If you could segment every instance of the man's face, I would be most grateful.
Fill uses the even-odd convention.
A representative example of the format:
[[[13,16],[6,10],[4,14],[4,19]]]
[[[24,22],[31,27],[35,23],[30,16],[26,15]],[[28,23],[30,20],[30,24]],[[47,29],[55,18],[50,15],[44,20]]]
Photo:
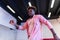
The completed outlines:
[[[29,16],[31,16],[35,15],[35,11],[33,9],[29,9],[28,12]]]

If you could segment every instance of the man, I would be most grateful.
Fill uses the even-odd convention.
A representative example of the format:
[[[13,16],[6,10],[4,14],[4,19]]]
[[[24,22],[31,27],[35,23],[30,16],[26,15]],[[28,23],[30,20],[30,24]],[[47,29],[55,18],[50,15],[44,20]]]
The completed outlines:
[[[24,27],[18,26],[20,25],[15,24],[13,20],[9,21],[11,22],[9,23],[13,25],[17,27],[15,28],[22,30],[27,29],[28,39],[29,40],[43,40],[42,37],[42,24],[48,25],[47,26],[50,30],[52,33],[54,37],[54,40],[58,40],[58,38],[55,32],[54,31],[52,26],[49,21],[45,19],[42,15],[35,15],[36,7],[32,6],[33,7],[28,7],[27,11],[28,9],[28,14],[30,17],[25,23],[23,26]]]

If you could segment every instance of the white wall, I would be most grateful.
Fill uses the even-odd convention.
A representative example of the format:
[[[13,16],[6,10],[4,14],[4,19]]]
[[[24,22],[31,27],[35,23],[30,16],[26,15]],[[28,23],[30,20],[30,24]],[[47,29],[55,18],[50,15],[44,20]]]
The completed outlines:
[[[15,27],[10,24],[9,23],[9,22],[12,18],[16,23],[16,19],[12,16],[6,11],[1,7],[0,8],[0,24],[5,26],[11,28],[15,29]]]
[[[9,28],[2,25],[0,25],[0,40],[16,40],[16,33],[18,33],[14,30],[10,30]]]
[[[10,24],[9,23],[10,20],[13,19],[15,23],[17,22],[15,18],[12,16],[6,11],[1,7],[0,8],[0,40],[16,40],[16,36],[17,32],[15,28],[16,27]],[[15,30],[10,30],[9,28],[13,28]]]

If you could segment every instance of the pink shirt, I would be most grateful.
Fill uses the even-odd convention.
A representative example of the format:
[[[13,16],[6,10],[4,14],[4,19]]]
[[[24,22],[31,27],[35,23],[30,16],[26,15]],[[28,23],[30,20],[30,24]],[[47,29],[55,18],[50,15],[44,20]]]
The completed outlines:
[[[23,27],[18,28],[20,29],[24,29],[22,30],[27,29],[28,39],[31,40],[42,40],[42,23],[46,24],[49,29],[53,27],[52,26],[48,21],[49,20],[47,20],[41,15],[34,15],[32,18],[27,20],[23,26]]]

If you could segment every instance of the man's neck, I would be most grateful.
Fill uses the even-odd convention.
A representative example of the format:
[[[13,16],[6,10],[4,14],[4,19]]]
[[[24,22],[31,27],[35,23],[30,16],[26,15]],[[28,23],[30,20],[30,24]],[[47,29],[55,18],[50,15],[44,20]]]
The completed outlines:
[[[29,16],[29,19],[33,17],[34,15],[33,16]]]
[[[30,18],[34,17],[32,16],[28,17]]]

